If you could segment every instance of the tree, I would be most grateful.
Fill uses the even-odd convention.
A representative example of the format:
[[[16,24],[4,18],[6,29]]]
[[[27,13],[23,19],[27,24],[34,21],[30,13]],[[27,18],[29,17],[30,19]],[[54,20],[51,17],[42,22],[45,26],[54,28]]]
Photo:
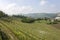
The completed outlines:
[[[20,15],[13,15],[13,17],[21,18],[23,18],[21,19],[26,18],[26,16]]]
[[[35,22],[35,19],[31,18],[26,17],[28,18],[23,18],[21,21],[25,23],[31,23]]]
[[[0,11],[0,18],[2,17],[6,17],[9,16],[2,11]]]

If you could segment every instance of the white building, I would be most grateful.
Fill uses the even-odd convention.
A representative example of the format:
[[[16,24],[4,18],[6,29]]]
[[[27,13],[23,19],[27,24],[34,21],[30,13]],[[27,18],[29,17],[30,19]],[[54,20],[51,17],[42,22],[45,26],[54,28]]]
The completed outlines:
[[[57,20],[60,20],[60,13],[56,15],[58,16],[54,18]]]

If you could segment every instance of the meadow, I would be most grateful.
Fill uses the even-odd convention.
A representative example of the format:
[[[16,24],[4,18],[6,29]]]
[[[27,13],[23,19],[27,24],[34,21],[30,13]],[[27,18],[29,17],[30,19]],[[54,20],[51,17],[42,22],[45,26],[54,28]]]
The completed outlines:
[[[37,21],[36,21],[33,23],[25,23],[21,22],[21,19],[19,18],[11,18],[14,19],[10,21],[10,22],[5,20],[4,22],[4,20],[0,20],[0,29],[7,35],[5,36],[9,38],[7,39],[6,37],[5,40],[59,40],[60,40],[60,29],[57,28],[52,26],[53,25],[47,24],[47,22],[43,20],[41,22]],[[3,40],[1,37],[0,38],[1,39]],[[2,36],[1,34],[0,36]]]

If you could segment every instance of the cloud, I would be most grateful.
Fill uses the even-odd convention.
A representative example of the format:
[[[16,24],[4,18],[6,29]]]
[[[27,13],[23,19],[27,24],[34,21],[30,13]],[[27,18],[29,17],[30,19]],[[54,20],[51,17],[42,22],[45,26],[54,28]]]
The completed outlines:
[[[5,8],[8,9],[15,6],[16,4],[17,3],[13,3],[11,4],[7,4],[9,5]]]
[[[40,2],[38,0],[37,1],[36,0],[33,0],[33,1],[32,0],[29,0],[29,1],[27,0],[25,1],[25,0],[6,0],[6,1],[5,0],[0,0],[0,10],[4,11],[6,14],[12,15],[12,14],[22,14],[25,13],[26,14],[26,13],[43,13],[43,12],[57,12],[60,11],[60,8],[59,8],[60,6],[58,5],[56,6],[57,3],[53,4],[55,2],[53,1],[53,3],[50,1],[49,0],[40,0]],[[38,4],[38,2],[40,3]],[[29,1],[30,1],[30,2]],[[31,1],[32,1],[32,2]],[[23,5],[23,6],[22,6]]]
[[[51,5],[47,4],[45,6],[41,6],[40,8],[40,12],[43,13],[53,13],[58,12],[57,8],[55,4],[49,4]]]
[[[41,0],[40,3],[41,6],[43,6],[49,2],[46,0]]]
[[[32,12],[33,8],[30,6],[19,6],[15,3],[11,3],[13,4],[9,4],[4,10],[4,12],[10,15],[15,14],[26,13],[24,14]]]
[[[51,13],[58,12],[58,9],[56,5],[52,3],[51,3],[47,0],[40,0],[40,12],[43,13]]]

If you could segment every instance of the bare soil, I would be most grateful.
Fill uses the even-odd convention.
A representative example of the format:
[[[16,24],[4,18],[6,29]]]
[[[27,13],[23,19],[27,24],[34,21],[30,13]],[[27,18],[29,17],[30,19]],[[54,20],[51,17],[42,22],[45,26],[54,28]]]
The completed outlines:
[[[52,24],[53,27],[60,29],[60,23],[56,24]]]

